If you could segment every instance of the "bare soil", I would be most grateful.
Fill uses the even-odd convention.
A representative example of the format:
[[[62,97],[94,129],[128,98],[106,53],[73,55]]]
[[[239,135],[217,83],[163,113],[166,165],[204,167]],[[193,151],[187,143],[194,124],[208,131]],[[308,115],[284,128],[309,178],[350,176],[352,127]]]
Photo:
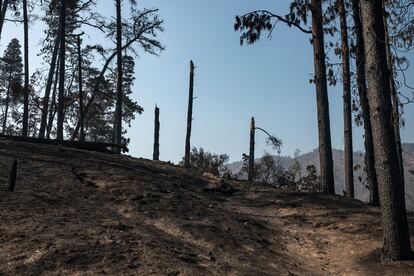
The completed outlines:
[[[204,188],[216,186],[218,180],[165,163],[114,155],[95,153],[56,146],[38,145],[0,139],[0,275],[167,275],[414,275],[414,261],[385,264],[380,263],[381,233],[379,208],[369,207],[357,200],[348,200],[338,196],[282,191],[266,186],[233,181],[228,183],[240,191],[232,195]],[[6,192],[10,168],[14,159],[18,159],[18,174],[15,193]],[[414,215],[410,214],[411,235],[414,242]]]

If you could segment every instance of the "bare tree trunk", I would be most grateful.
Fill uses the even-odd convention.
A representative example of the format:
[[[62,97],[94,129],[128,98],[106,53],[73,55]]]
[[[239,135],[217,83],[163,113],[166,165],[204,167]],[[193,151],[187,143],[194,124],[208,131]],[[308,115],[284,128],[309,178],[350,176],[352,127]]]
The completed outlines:
[[[79,106],[80,120],[80,130],[81,128],[79,140],[83,142],[85,137],[84,126],[84,110],[83,105],[84,105],[83,101],[83,97],[82,70],[82,64],[81,43],[81,39],[79,34],[77,37],[78,58],[78,75],[79,95]]]
[[[56,97],[57,91],[58,81],[60,62],[60,58],[58,58],[57,62],[58,66],[56,66],[55,79],[54,84],[51,101],[51,105],[49,109],[49,116],[47,125],[47,129],[46,138],[50,140],[51,130],[52,132],[54,118],[57,111],[56,104]]]
[[[154,145],[153,156],[153,160],[154,160],[158,161],[159,159],[160,152],[159,151],[159,141],[160,127],[160,123],[159,119],[160,111],[158,107],[156,105],[155,107],[155,111],[154,128]]]
[[[66,0],[61,0],[60,3],[61,7],[60,8],[61,12],[60,13],[60,61],[59,84],[58,103],[57,135],[57,139],[61,141],[64,139],[63,129],[64,117],[64,98],[65,76],[65,55],[66,45],[65,47],[66,39],[65,35],[66,29]]]
[[[58,32],[54,46],[51,62],[47,81],[45,90],[45,94],[43,98],[43,100],[41,122],[39,133],[39,138],[42,138],[41,139],[45,137],[45,133],[47,122],[48,110],[49,106],[50,94],[52,87],[53,83],[53,79],[57,62],[59,51],[60,40],[60,36]]]
[[[252,117],[250,127],[250,138],[249,157],[248,177],[248,181],[252,182],[254,181],[255,169],[255,129],[256,131],[255,121],[254,117]]]
[[[413,258],[412,257],[406,210],[404,203],[403,184],[401,176],[394,130],[392,123],[392,108],[390,88],[389,82],[390,74],[387,62],[387,54],[385,41],[384,11],[381,1],[360,0],[363,23],[368,89],[368,95],[371,114],[376,172],[379,185],[382,218],[383,240],[383,244],[382,257],[384,261],[393,261]]]
[[[367,93],[365,61],[363,34],[360,10],[359,0],[352,0],[353,17],[356,40],[356,59],[357,79],[357,83],[360,102],[362,117],[364,125],[364,134],[365,156],[365,169],[367,174],[367,178],[370,191],[370,195],[369,204],[373,206],[380,206],[379,198],[378,185],[375,168],[372,131],[368,98],[367,97]]]
[[[10,99],[10,86],[11,74],[9,76],[9,80],[6,95],[5,111],[3,120],[3,124],[2,128],[3,134],[6,134],[7,122],[8,114]]]
[[[5,19],[5,17],[7,9],[9,2],[9,0],[4,0],[4,2],[2,4],[0,16],[0,42],[1,40],[1,36],[4,23]]]
[[[333,173],[333,165],[331,139],[330,125],[329,106],[327,86],[324,40],[323,25],[323,16],[321,0],[311,0],[312,18],[313,46],[314,51],[315,79],[317,102],[318,123],[319,137],[320,174],[321,178],[322,190],[327,193],[331,194],[335,194],[334,178]]]
[[[113,140],[114,144],[120,146],[122,138],[122,113],[123,91],[123,82],[122,45],[122,23],[121,4],[121,0],[116,0],[116,9],[117,31],[117,96],[115,113],[114,132],[114,136]],[[121,148],[119,147],[116,149],[117,153],[121,153]]]
[[[343,90],[344,112],[344,140],[345,144],[344,148],[345,158],[345,188],[346,196],[350,198],[354,198],[354,186],[353,163],[353,150],[352,127],[352,114],[351,91],[350,62],[348,40],[347,17],[344,0],[338,0],[338,5],[340,18],[340,22],[342,46],[342,54],[343,76]]]
[[[28,133],[29,101],[29,49],[28,26],[28,17],[27,4],[27,0],[23,0],[23,7],[24,29],[24,101],[23,116],[22,135],[23,137],[27,137]]]
[[[189,93],[188,106],[187,123],[186,142],[185,146],[185,150],[184,167],[189,168],[190,166],[190,153],[191,147],[190,143],[192,126],[193,114],[193,102],[194,96],[193,98],[194,74],[194,66],[193,61],[190,61],[190,74]]]

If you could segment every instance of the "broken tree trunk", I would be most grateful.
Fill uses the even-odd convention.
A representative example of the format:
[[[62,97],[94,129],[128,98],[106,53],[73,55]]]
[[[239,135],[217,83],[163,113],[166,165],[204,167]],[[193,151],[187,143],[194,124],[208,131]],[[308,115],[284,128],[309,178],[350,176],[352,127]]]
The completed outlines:
[[[192,123],[193,103],[193,96],[194,76],[194,66],[193,61],[190,61],[190,74],[189,95],[188,105],[187,124],[187,130],[186,137],[185,152],[184,167],[189,169],[190,165],[190,151],[191,147],[190,143],[191,135]]]
[[[255,121],[254,117],[252,117],[250,127],[250,141],[249,158],[248,177],[248,181],[253,181],[254,179],[254,175],[255,171],[254,166],[255,166],[254,162],[255,154],[255,129],[256,129],[255,125]]]
[[[155,107],[155,111],[154,128],[154,145],[153,156],[153,160],[158,161],[160,152],[159,151],[159,140],[160,124],[159,117],[160,111],[158,107],[156,105]]]
[[[17,172],[17,160],[14,160],[11,170],[10,175],[9,189],[7,190],[10,192],[14,192],[16,184]]]

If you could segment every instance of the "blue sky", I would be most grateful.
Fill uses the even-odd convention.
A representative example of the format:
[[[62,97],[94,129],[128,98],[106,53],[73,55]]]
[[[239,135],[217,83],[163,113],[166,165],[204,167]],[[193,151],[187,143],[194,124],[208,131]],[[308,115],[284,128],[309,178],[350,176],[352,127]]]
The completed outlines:
[[[283,14],[287,12],[289,1],[217,0],[204,1],[184,0],[167,1],[163,0],[139,0],[138,4],[139,8],[159,8],[159,15],[164,21],[165,32],[159,36],[159,40],[166,46],[166,50],[159,56],[152,56],[142,52],[136,62],[136,83],[134,89],[134,97],[145,109],[143,115],[137,117],[128,133],[131,139],[130,155],[147,158],[152,158],[153,128],[153,110],[156,103],[161,108],[161,135],[160,148],[162,160],[177,162],[183,157],[184,148],[188,93],[189,60],[193,60],[196,66],[195,83],[195,95],[192,146],[201,147],[213,152],[230,154],[231,160],[240,160],[242,153],[248,152],[249,125],[250,117],[255,116],[258,125],[283,140],[282,155],[292,155],[296,148],[306,153],[318,147],[315,87],[309,83],[313,71],[312,48],[309,41],[309,36],[279,23],[270,41],[265,37],[257,44],[243,47],[239,46],[239,34],[233,31],[234,18],[236,14],[243,14],[255,9],[267,9]],[[332,140],[334,148],[343,149],[342,87],[329,88]],[[413,142],[414,127],[412,128],[414,111],[413,106],[408,106],[405,111],[406,127],[401,131],[404,142]],[[31,62],[34,67],[39,60],[35,55],[42,36],[42,26],[36,23],[31,26],[32,46]],[[5,26],[0,48],[1,53],[11,37],[21,37],[21,28],[9,23]],[[115,11],[113,1],[101,1],[97,10],[108,17],[113,16]],[[363,150],[362,129],[354,127],[355,150]],[[258,133],[257,142],[258,156],[265,150],[271,150],[265,143],[265,137]],[[412,69],[408,76],[414,75]],[[126,7],[123,13],[129,13]]]

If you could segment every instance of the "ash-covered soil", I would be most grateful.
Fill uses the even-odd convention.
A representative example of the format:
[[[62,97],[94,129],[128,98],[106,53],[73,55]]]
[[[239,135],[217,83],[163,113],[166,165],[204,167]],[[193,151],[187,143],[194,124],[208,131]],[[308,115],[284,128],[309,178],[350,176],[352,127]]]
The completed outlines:
[[[359,202],[331,196],[283,191],[262,185],[231,181],[227,183],[240,191],[232,195],[214,190],[217,180],[166,163],[59,147],[16,142],[0,139],[0,275],[95,275],[282,275],[414,275],[414,262],[402,262],[384,265],[380,263],[381,231],[379,210]],[[6,192],[10,168],[14,159],[18,159],[18,175],[15,193]],[[414,241],[414,216],[410,214],[411,234]]]

